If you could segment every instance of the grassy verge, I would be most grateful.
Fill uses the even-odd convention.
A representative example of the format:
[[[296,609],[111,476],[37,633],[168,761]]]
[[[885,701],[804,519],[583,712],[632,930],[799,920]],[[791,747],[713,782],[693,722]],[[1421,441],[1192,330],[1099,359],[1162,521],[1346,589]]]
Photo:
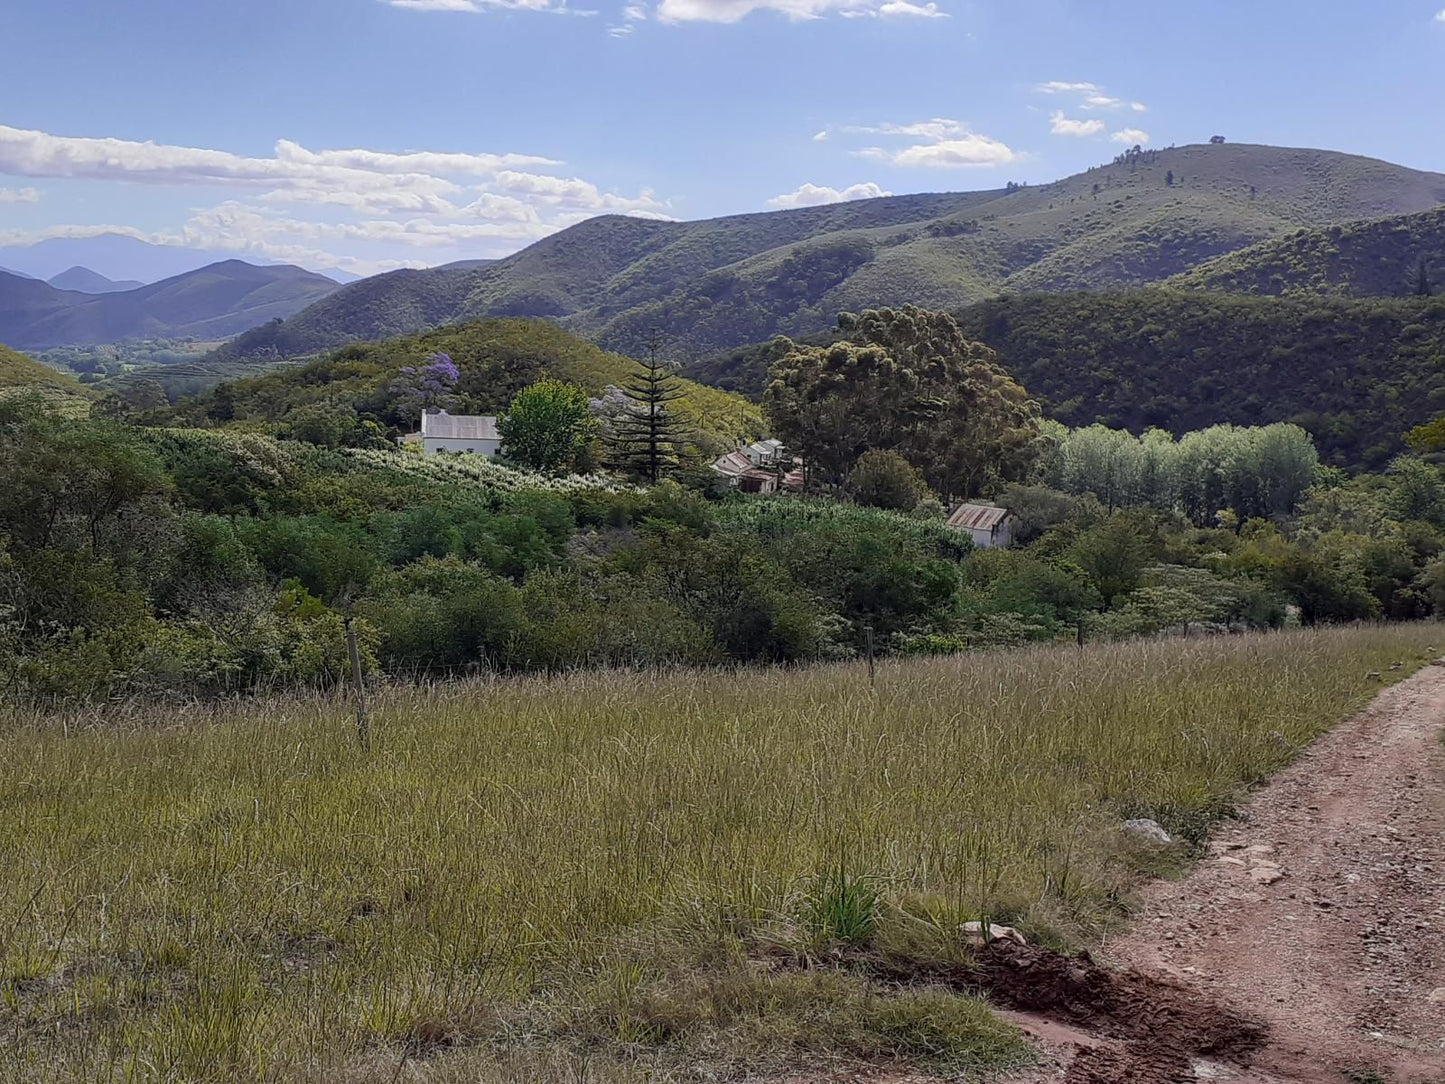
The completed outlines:
[[[1053,943],[1084,944],[1121,917],[1139,864],[1116,830],[1121,817],[1150,816],[1195,842],[1240,796],[1381,687],[1434,655],[1445,633],[1420,625],[1003,653],[883,664],[873,694],[860,666],[734,673],[600,674],[387,690],[374,707],[373,752],[356,750],[345,703],[322,697],[143,713],[123,721],[56,717],[4,722],[0,812],[0,1080],[397,1080],[673,1080],[816,1062],[904,1060],[961,1075],[1020,1062],[1026,1049],[977,1002],[926,988],[892,989],[830,962],[848,942],[899,958],[961,954],[957,923],[986,916]]]

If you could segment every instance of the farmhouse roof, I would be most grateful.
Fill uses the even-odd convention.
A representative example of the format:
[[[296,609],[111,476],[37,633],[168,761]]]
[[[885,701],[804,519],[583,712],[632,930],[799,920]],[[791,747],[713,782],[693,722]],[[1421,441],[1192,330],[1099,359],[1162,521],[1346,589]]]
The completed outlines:
[[[714,470],[719,473],[731,476],[739,476],[755,468],[754,464],[745,453],[739,450],[727,453],[716,460],[712,465]]]
[[[423,414],[421,420],[421,435],[425,439],[500,440],[496,425],[496,416],[451,415],[444,411],[429,412]]]
[[[995,506],[970,504],[962,504],[949,518],[948,525],[957,528],[971,530],[992,530],[1010,515],[1008,509]]]

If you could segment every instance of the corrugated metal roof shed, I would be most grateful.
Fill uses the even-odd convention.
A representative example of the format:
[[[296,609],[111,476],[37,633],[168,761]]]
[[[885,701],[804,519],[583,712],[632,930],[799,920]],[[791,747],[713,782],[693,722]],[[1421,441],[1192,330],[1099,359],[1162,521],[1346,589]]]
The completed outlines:
[[[477,440],[500,440],[495,416],[454,416],[443,411],[423,413],[421,421],[421,433],[423,438]]]
[[[962,529],[973,530],[991,530],[1003,521],[1009,514],[1007,509],[994,506],[969,504],[963,504],[949,518],[947,525]]]

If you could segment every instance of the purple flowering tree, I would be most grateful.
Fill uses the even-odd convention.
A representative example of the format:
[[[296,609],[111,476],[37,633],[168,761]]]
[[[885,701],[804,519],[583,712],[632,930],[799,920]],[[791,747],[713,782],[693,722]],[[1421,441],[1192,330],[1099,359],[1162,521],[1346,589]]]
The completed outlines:
[[[393,415],[406,424],[417,425],[424,410],[431,408],[450,410],[458,403],[455,391],[460,375],[459,368],[447,353],[433,353],[424,358],[421,365],[402,368],[390,386]]]

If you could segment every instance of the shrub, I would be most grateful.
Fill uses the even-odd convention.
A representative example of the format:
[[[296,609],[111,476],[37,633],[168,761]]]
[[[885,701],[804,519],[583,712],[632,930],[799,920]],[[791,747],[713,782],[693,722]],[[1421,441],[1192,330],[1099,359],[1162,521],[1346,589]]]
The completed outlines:
[[[858,503],[872,507],[908,512],[913,510],[920,501],[931,494],[920,472],[898,453],[890,450],[872,449],[859,457],[848,476],[846,489]]]

